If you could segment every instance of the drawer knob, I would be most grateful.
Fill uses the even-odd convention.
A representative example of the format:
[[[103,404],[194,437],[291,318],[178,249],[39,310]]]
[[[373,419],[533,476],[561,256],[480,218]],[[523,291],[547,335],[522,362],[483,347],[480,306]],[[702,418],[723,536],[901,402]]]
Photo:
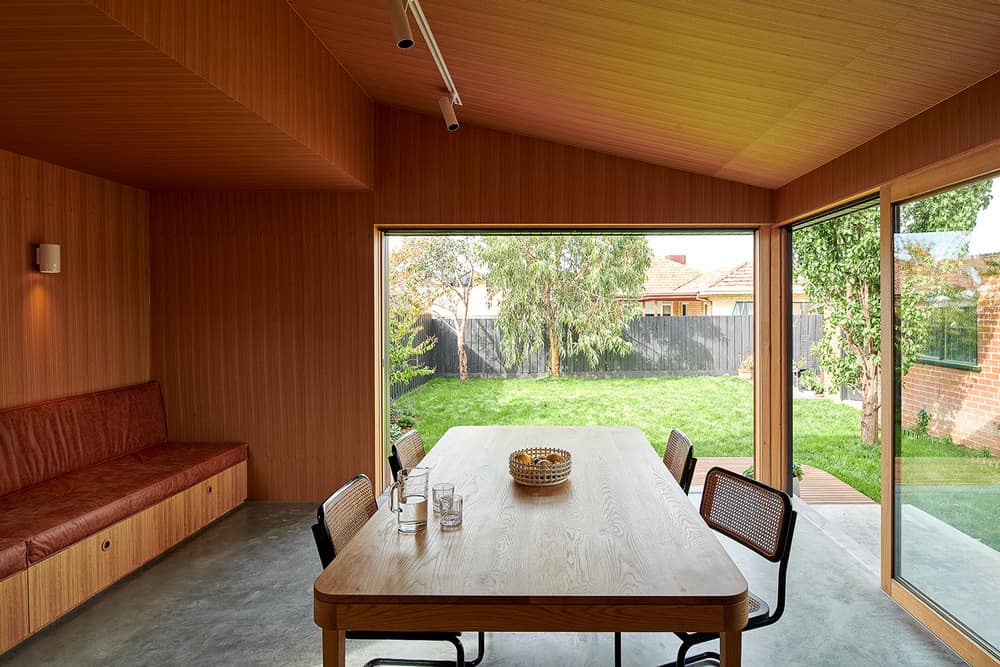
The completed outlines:
[[[207,488],[207,493],[212,493],[213,491],[213,487],[212,485],[208,485]]]
[[[107,539],[102,542],[101,546],[101,550],[105,552],[109,550],[111,547],[111,541]]]

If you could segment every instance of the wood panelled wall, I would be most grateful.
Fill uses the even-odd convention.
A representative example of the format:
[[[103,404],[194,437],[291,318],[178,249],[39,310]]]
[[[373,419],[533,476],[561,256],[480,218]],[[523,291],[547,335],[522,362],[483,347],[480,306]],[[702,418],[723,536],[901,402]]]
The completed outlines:
[[[153,376],[164,385],[170,437],[183,440],[244,440],[250,443],[249,497],[276,501],[319,500],[356,473],[373,474],[374,323],[372,198],[370,194],[153,193],[151,207],[152,341]]]
[[[826,164],[794,180],[775,192],[776,221],[783,222],[802,217],[878,188],[912,172],[1000,140],[1000,73],[997,73]]]
[[[444,225],[565,224],[713,224],[718,225],[768,223],[773,219],[771,190],[691,173],[499,131],[467,126],[455,133],[445,133],[440,117],[423,115],[380,105],[376,107],[376,221],[380,224]]]
[[[372,140],[372,104],[364,92],[284,0],[222,0],[91,0],[92,4],[167,55],[343,171],[343,186],[371,187],[373,167]]]
[[[0,408],[149,380],[148,195],[143,191],[5,151],[0,151],[0,390]],[[43,275],[34,270],[34,245],[42,242],[61,244],[62,273]]]

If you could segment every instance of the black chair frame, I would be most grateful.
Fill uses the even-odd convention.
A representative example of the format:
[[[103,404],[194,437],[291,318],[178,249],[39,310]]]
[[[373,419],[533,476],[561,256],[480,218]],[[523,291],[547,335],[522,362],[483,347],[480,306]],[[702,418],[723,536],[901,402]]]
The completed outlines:
[[[349,639],[448,642],[454,647],[456,654],[455,660],[430,660],[391,658],[375,658],[367,662],[365,667],[375,667],[382,665],[428,667],[475,667],[480,664],[484,657],[485,645],[485,632],[478,632],[478,655],[473,661],[466,661],[464,647],[460,638],[461,633],[443,632],[407,632],[361,631],[347,630],[344,635]],[[328,530],[323,508],[355,482],[361,478],[371,484],[366,475],[358,475],[331,495],[317,510],[317,521],[311,528],[323,568],[329,567],[337,554]]]
[[[787,571],[797,514],[791,507],[791,501],[788,495],[753,479],[743,477],[744,481],[780,495],[784,506],[784,525],[780,532],[781,537],[776,549],[776,554],[773,558],[760,554],[769,561],[778,563],[778,584],[776,605],[772,614],[766,601],[748,592],[751,602],[758,608],[749,614],[748,621],[743,631],[765,627],[778,621],[784,613],[786,593]],[[691,648],[699,644],[720,639],[719,633],[697,632],[699,633],[673,633],[682,641],[675,660],[658,667],[681,667],[709,660],[721,663],[721,657],[718,651],[707,651],[691,656],[687,655]],[[614,633],[614,663],[616,667],[621,667],[621,633]],[[713,468],[708,474],[718,470],[726,474],[733,474],[720,468]],[[739,543],[743,543],[737,536],[727,535]],[[705,499],[703,495],[701,511],[705,509]]]
[[[694,476],[695,467],[696,467],[698,459],[693,456],[693,449],[688,458],[683,475],[681,480],[680,485],[685,494],[689,494],[690,489]]]

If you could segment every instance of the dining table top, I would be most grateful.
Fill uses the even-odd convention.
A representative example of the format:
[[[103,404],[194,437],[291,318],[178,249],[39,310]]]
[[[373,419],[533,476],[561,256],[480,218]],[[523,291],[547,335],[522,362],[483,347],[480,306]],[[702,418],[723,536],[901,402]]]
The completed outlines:
[[[434,603],[562,603],[706,605],[739,608],[745,623],[747,581],[661,461],[641,430],[625,427],[559,426],[467,426],[450,428],[420,465],[430,468],[430,485],[449,481],[464,498],[464,520],[459,530],[443,531],[428,507],[428,528],[416,534],[398,533],[395,514],[384,504],[314,583],[315,601],[322,605]],[[572,453],[572,472],[567,482],[551,487],[527,487],[516,484],[508,472],[508,457],[514,450],[535,446],[557,447]]]

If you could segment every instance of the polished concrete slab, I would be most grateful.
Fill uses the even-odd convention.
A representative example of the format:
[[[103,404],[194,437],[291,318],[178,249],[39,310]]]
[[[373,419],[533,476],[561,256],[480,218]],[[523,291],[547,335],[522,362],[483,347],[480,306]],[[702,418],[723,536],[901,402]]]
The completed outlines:
[[[311,622],[311,586],[320,569],[309,529],[315,509],[311,504],[247,504],[1,657],[0,666],[74,665],[321,665],[319,630]],[[776,625],[744,635],[744,665],[960,665],[964,663],[879,591],[877,576],[815,524],[816,513],[802,512],[793,549],[786,616]],[[529,665],[583,666],[612,664],[612,642],[610,634],[516,634],[487,634],[487,657],[482,667]],[[671,659],[678,642],[671,634],[625,634],[625,665],[656,665]],[[449,657],[445,646],[353,641],[349,643],[348,665],[360,665],[374,656]],[[730,544],[735,560],[747,574],[752,589],[766,597],[774,596],[773,566]]]

